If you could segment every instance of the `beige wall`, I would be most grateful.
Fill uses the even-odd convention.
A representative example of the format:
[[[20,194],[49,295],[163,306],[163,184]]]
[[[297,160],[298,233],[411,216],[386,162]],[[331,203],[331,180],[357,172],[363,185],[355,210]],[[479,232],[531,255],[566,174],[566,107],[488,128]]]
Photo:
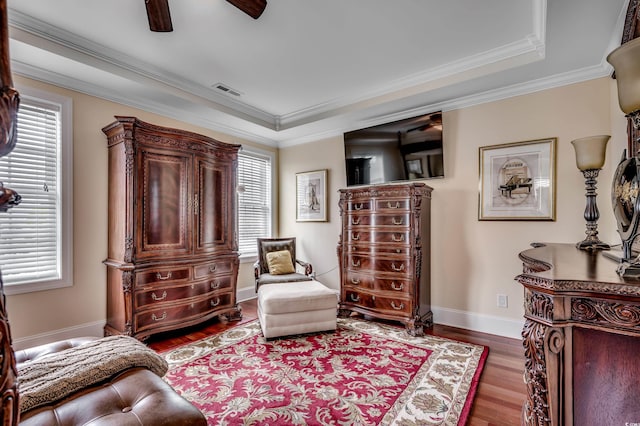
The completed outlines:
[[[599,180],[600,236],[605,241],[619,243],[611,208],[610,189],[612,175],[626,142],[624,118],[618,107],[614,83],[608,77],[595,80],[444,113],[445,149],[445,178],[426,181],[434,190],[432,200],[432,299],[435,321],[515,337],[519,335],[523,313],[522,287],[513,279],[522,269],[516,254],[529,247],[530,242],[563,242],[574,243],[584,238],[585,224],[583,217],[585,205],[584,179],[576,167],[574,151],[569,141],[580,137],[601,134],[614,135],[608,147],[606,164]],[[546,138],[557,137],[557,214],[555,222],[491,221],[478,221],[478,149],[482,146]],[[280,201],[280,227],[282,235],[296,235],[300,240],[301,252],[299,256],[311,261],[319,274],[318,279],[329,286],[339,289],[336,248],[340,231],[337,190],[346,184],[342,136],[280,150],[280,172],[281,194],[294,194],[295,173],[328,168],[330,216],[327,223],[295,223],[295,196],[282,197]],[[497,308],[497,294],[508,295],[509,308]]]
[[[432,291],[435,321],[512,336],[522,322],[522,289],[513,279],[521,267],[516,255],[533,241],[576,242],[584,238],[584,180],[576,168],[573,150],[569,142],[578,137],[611,133],[607,162],[599,180],[600,234],[605,241],[618,242],[609,198],[611,177],[626,141],[624,118],[618,107],[614,83],[608,77],[596,80],[444,113],[446,178],[427,182],[434,188],[432,207]],[[133,115],[148,122],[194,131],[231,143],[252,144],[246,141],[139,110],[22,78],[15,77],[17,87],[24,85],[54,92],[73,98],[74,124],[74,286],[69,288],[10,296],[7,302],[14,340],[51,335],[65,328],[71,334],[92,324],[101,327],[105,320],[105,269],[101,262],[106,256],[107,234],[107,159],[106,140],[100,129],[111,122],[114,115]],[[319,280],[334,288],[339,288],[336,248],[339,234],[338,189],[344,186],[345,178],[342,136],[282,149],[279,153],[279,234],[298,236],[300,257],[313,263]],[[557,220],[553,222],[478,222],[477,217],[478,179],[478,147],[548,137],[558,137],[557,170]],[[295,222],[295,173],[328,168],[329,222]],[[253,287],[251,264],[242,264],[239,282],[240,290]],[[509,295],[508,309],[496,307],[496,293]]]
[[[14,81],[18,90],[25,86],[56,93],[73,99],[73,122],[74,154],[73,168],[74,222],[74,285],[67,288],[8,296],[7,304],[14,340],[36,335],[52,333],[62,329],[76,328],[83,330],[90,324],[99,329],[104,325],[106,314],[106,270],[102,262],[106,258],[107,248],[107,157],[106,136],[101,132],[101,128],[114,121],[114,115],[135,116],[150,123],[189,130],[212,137],[225,142],[258,146],[247,141],[140,110],[16,76]],[[253,272],[250,264],[243,263],[240,270],[239,287],[253,287]],[[261,149],[275,152],[275,149],[260,145]]]

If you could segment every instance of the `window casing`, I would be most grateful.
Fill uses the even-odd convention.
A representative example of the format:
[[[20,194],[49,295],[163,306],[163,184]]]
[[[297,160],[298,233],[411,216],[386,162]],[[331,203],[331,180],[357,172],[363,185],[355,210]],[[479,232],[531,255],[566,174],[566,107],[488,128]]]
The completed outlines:
[[[0,264],[6,294],[16,294],[70,286],[73,282],[72,217],[72,156],[72,102],[69,98],[29,88],[19,88],[21,101],[18,113],[17,138],[16,146],[10,154],[0,159],[0,180],[8,187],[18,192],[22,198],[21,203],[4,213],[0,213]]]
[[[257,238],[272,236],[273,209],[272,188],[273,177],[272,172],[273,154],[242,150],[238,156],[238,218],[239,250],[241,258],[252,258],[257,256]]]

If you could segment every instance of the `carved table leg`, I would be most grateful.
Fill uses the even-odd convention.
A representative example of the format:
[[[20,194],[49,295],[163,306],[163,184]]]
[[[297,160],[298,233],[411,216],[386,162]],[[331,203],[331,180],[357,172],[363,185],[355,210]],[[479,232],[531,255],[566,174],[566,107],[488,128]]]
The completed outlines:
[[[564,417],[563,408],[560,403],[563,399],[564,393],[564,378],[562,358],[564,354],[565,335],[563,329],[551,327],[526,319],[522,334],[525,351],[525,379],[528,396],[523,407],[523,424],[535,426],[550,425],[558,425]]]

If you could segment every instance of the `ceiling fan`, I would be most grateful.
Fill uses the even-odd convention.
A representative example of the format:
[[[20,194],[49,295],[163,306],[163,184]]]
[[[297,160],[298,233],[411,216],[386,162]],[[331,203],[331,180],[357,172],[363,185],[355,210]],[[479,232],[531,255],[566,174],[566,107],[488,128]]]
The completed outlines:
[[[156,32],[169,32],[173,31],[169,7],[168,0],[145,0],[150,30]],[[253,18],[258,19],[266,8],[267,0],[226,0]]]

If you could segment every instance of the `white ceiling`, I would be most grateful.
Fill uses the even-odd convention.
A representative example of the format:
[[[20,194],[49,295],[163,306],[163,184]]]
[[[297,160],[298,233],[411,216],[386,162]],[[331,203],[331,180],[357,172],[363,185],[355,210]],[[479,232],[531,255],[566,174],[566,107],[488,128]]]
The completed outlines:
[[[612,71],[604,58],[619,44],[628,0],[269,0],[265,12],[255,21],[224,0],[169,0],[174,32],[156,33],[149,31],[144,0],[8,0],[12,72],[252,140],[281,147],[332,136],[343,132],[438,110],[448,110],[607,75]],[[242,94],[238,98],[213,89],[219,82]]]

